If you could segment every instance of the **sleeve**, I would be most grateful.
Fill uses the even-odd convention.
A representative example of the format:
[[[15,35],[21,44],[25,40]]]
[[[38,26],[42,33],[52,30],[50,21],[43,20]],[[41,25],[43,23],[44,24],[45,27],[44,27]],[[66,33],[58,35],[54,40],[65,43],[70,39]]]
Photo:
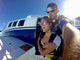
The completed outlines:
[[[63,26],[63,25],[67,23],[68,23],[68,19],[61,19],[60,22],[61,30]]]

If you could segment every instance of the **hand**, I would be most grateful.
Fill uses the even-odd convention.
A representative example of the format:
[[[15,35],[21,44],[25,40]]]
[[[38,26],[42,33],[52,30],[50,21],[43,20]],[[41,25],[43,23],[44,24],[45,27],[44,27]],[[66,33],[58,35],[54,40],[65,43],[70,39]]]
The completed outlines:
[[[57,45],[55,43],[51,43],[49,42],[44,45],[43,46],[44,50],[46,48],[51,48]]]

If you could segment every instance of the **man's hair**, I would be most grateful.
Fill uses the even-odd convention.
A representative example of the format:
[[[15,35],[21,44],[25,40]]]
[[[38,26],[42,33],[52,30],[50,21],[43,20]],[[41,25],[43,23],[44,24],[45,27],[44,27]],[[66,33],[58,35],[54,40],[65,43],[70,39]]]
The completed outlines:
[[[56,3],[49,3],[47,7],[48,8],[49,7],[58,9],[58,7]]]

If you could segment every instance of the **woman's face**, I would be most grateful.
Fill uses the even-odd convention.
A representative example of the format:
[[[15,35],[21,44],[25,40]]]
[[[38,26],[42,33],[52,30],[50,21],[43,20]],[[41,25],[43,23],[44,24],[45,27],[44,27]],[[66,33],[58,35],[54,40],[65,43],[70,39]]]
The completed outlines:
[[[44,19],[42,19],[41,22],[41,27],[43,31],[44,32],[48,32],[46,31],[50,30],[50,26],[48,22]]]

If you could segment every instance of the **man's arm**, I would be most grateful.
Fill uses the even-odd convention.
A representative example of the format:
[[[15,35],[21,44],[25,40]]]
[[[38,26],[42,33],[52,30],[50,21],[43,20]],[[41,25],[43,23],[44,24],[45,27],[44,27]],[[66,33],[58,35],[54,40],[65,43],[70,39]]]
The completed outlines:
[[[64,46],[63,44],[64,48],[61,60],[80,60],[80,32],[77,28],[73,27],[70,23],[67,23],[63,25],[62,30],[64,37]]]

